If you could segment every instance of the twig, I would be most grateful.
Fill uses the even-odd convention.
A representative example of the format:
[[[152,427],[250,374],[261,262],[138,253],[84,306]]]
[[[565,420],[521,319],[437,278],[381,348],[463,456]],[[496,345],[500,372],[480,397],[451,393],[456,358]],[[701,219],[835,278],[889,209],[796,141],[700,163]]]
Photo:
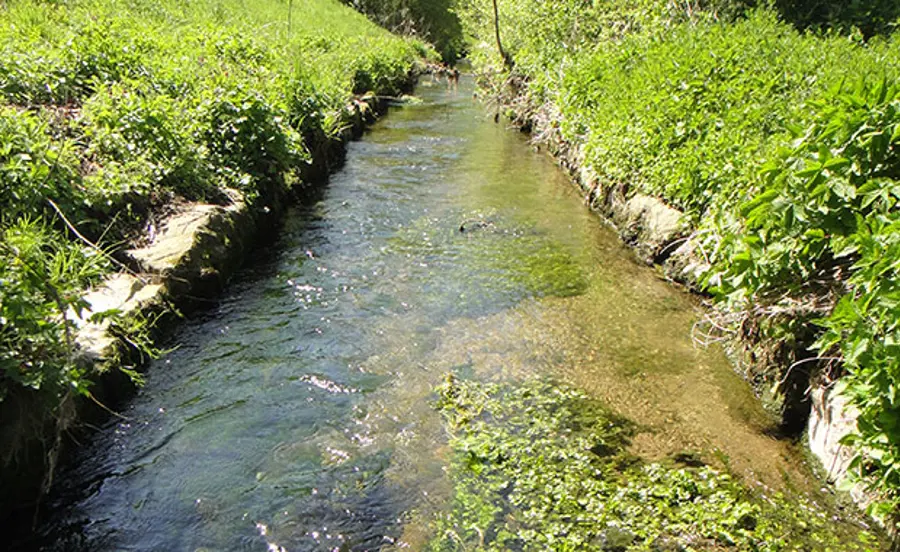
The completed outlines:
[[[824,361],[839,361],[843,360],[843,357],[812,357],[797,361],[791,364],[786,372],[784,376],[779,383],[779,387],[785,383],[790,375],[792,370],[797,367],[803,364],[811,362]]]
[[[292,32],[292,22],[293,4],[293,0],[289,0],[288,5],[288,38],[289,40]]]
[[[126,421],[131,421],[131,419],[123,415],[116,412],[110,408],[105,405],[97,399],[96,399],[94,395],[88,391],[86,395],[90,400],[107,412],[120,419]]]
[[[686,242],[693,238],[693,233],[692,235],[681,238],[674,240],[661,250],[658,255],[660,257],[676,246]]]
[[[79,232],[75,226],[71,223],[53,200],[47,198],[46,200],[59,216],[70,231],[84,243],[110,261],[139,280],[145,285],[149,283],[146,279],[132,270],[124,264],[114,258],[101,248],[89,240]]]

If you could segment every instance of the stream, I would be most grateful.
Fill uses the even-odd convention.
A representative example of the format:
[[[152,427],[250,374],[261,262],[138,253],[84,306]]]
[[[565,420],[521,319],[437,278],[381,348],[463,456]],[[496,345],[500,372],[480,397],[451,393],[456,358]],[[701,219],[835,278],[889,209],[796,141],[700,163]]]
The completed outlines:
[[[417,92],[422,102],[395,108],[349,149],[346,163],[310,205],[291,210],[277,241],[239,274],[220,303],[179,327],[171,352],[148,367],[146,386],[96,433],[61,472],[50,518],[41,529],[46,550],[304,551],[421,549],[428,536],[428,519],[444,508],[451,489],[446,473],[447,439],[432,391],[448,373],[494,382],[546,375],[577,387],[639,424],[630,452],[652,461],[687,451],[754,484],[816,494],[820,486],[797,447],[772,437],[774,424],[719,349],[695,346],[690,328],[702,314],[697,299],[662,280],[654,270],[643,265],[585,205],[584,199],[549,157],[535,151],[525,136],[496,123],[474,97],[471,78],[464,77],[458,91],[424,79]]]

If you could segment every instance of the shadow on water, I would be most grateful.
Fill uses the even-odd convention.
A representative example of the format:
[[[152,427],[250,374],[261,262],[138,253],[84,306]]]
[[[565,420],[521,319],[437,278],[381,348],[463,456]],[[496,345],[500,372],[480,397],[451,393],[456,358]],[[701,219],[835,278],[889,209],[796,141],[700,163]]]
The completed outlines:
[[[471,98],[471,81],[455,92],[424,82],[419,91],[424,101],[395,110],[349,149],[346,163],[317,198],[289,215],[276,245],[238,279],[218,305],[179,328],[175,351],[148,367],[148,383],[126,407],[95,434],[59,476],[51,516],[40,532],[45,550],[385,550],[419,546],[427,537],[429,516],[443,508],[451,491],[445,476],[447,438],[432,404],[432,390],[448,371],[495,381],[538,374],[562,378],[604,401],[644,428],[633,440],[634,453],[650,459],[690,452],[705,461],[726,457],[735,472],[776,486],[786,477],[803,489],[813,481],[790,447],[763,434],[771,422],[719,352],[696,350],[688,337],[696,309],[693,299],[670,287],[640,265],[595,218],[552,162],[530,150],[523,136],[492,123]]]

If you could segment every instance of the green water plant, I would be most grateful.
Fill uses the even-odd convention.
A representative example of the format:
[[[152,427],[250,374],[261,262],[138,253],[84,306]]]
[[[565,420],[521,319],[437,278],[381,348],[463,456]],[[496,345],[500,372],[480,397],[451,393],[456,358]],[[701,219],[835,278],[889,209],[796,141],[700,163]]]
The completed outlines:
[[[636,428],[592,398],[565,384],[539,379],[503,384],[461,380],[450,374],[437,390],[437,404],[446,424],[451,450],[449,476],[454,488],[449,510],[438,516],[428,551],[516,550],[603,551],[722,550],[780,551],[785,550],[849,551],[877,550],[881,543],[868,532],[838,524],[809,501],[770,490],[747,488],[734,477],[705,466],[687,467],[661,463],[646,463],[627,453],[627,445]]]

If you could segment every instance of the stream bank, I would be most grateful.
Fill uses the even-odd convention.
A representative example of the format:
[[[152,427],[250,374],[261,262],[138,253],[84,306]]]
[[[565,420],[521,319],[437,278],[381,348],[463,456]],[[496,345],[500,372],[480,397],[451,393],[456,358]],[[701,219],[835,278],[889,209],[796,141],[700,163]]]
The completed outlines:
[[[551,102],[535,103],[524,84],[513,78],[499,84],[486,79],[480,90],[496,102],[497,112],[522,132],[528,134],[539,149],[543,148],[570,177],[573,183],[584,196],[584,202],[615,230],[623,242],[632,248],[642,261],[657,268],[666,279],[702,296],[706,293],[699,279],[711,268],[695,229],[685,214],[656,197],[632,190],[627,183],[612,184],[604,181],[586,165],[584,147],[566,139],[561,131],[561,114]],[[752,384],[763,405],[781,420],[777,432],[786,438],[801,440],[819,463],[818,470],[829,484],[840,484],[845,478],[855,452],[840,442],[847,435],[855,432],[858,410],[835,391],[835,382],[820,377],[815,370],[794,369],[796,365],[816,360],[811,352],[814,336],[799,332],[790,343],[764,339],[753,329],[754,320],[745,321],[738,334],[717,326],[712,316],[699,321],[690,332],[701,344],[724,343],[737,371]],[[855,503],[864,509],[874,498],[861,482],[849,487],[849,493]],[[766,375],[772,372],[786,375],[775,387]]]
[[[0,442],[8,457],[0,481],[0,522],[14,534],[40,519],[41,502],[53,485],[57,465],[64,463],[90,434],[133,396],[144,377],[140,374],[159,344],[176,331],[185,317],[214,305],[236,272],[262,247],[274,240],[289,205],[310,200],[344,162],[348,142],[359,138],[396,100],[369,95],[347,105],[344,130],[333,138],[321,134],[309,140],[310,159],[291,188],[282,181],[267,183],[250,201],[234,190],[228,205],[182,203],[164,218],[154,234],[123,253],[129,271],[116,273],[85,293],[86,310],[68,313],[77,328],[74,337],[80,367],[97,375],[88,397],[72,393],[54,410],[44,408],[40,394],[20,387],[9,393],[0,405]],[[134,342],[134,335],[102,318],[95,321],[95,314],[110,311],[120,313],[130,322],[146,326],[140,333],[151,341]],[[410,92],[418,76],[412,70],[400,90]]]

